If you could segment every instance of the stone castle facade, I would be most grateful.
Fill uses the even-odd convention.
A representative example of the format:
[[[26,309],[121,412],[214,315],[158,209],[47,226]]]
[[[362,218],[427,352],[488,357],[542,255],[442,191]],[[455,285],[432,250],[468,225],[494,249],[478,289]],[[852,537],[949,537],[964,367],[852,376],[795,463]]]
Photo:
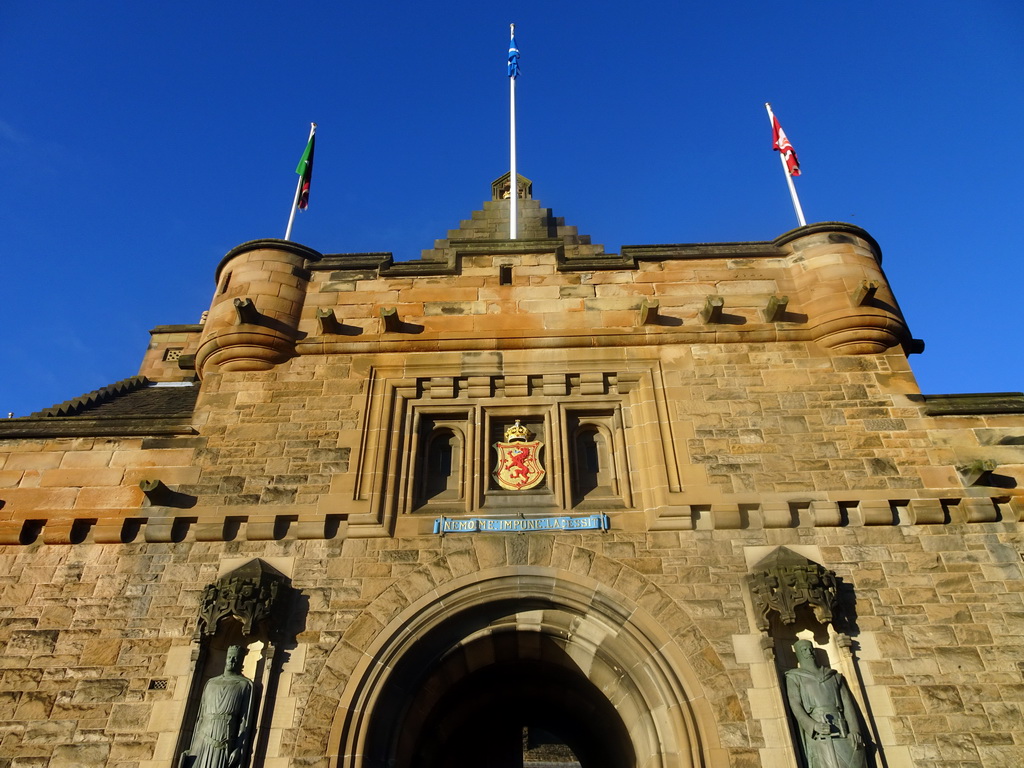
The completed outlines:
[[[865,763],[879,768],[1017,766],[1024,762],[1023,395],[922,395],[906,358],[918,349],[881,268],[881,249],[867,232],[846,223],[813,223],[764,242],[631,246],[609,254],[533,200],[529,181],[520,178],[519,237],[508,240],[507,178],[495,181],[491,200],[415,262],[394,262],[389,253],[323,254],[293,242],[259,239],[236,247],[217,266],[212,304],[203,324],[156,327],[138,376],[34,415],[0,422],[0,768],[171,768],[190,748],[206,683],[223,670],[228,646],[241,645],[254,693],[239,764],[270,768],[530,766],[534,733],[564,765],[741,768],[809,765],[785,686],[797,639],[810,640],[822,666],[842,673],[856,706],[845,717],[863,733]],[[531,454],[518,470],[499,446]]]

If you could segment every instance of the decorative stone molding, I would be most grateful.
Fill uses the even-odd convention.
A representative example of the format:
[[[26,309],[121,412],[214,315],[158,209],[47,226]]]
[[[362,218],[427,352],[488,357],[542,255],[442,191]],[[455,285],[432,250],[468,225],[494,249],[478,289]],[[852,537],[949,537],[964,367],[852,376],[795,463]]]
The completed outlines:
[[[240,508],[238,515],[208,514],[176,514],[177,509],[167,509],[155,516],[151,507],[130,507],[121,511],[124,516],[115,516],[110,509],[82,510],[72,518],[0,521],[0,544],[10,545],[82,543],[117,544],[136,542],[311,540],[333,539],[352,534],[345,523],[350,513],[325,514],[312,505],[283,511],[281,507],[257,508],[260,514],[251,514]],[[809,525],[817,528],[832,527],[943,525],[954,523],[1016,522],[1024,518],[1024,505],[1018,496],[1003,495],[972,498],[875,500],[843,503],[816,501],[811,505]],[[761,504],[679,504],[655,521],[651,530],[668,531],[798,528],[801,516],[794,502],[773,502]],[[844,521],[842,508],[860,509],[858,518]],[[187,502],[181,506],[195,508],[195,496],[176,494]],[[424,517],[422,535],[429,535],[431,519]],[[71,539],[56,531],[74,532]],[[510,393],[506,382],[505,397]],[[895,506],[901,514],[892,513]]]
[[[496,179],[492,183],[492,200],[498,200],[507,199],[512,196],[511,193],[510,173],[506,173]],[[532,199],[532,181],[520,174],[517,174],[517,185],[518,197],[521,199]]]
[[[205,588],[201,601],[197,635],[211,636],[217,633],[219,621],[232,616],[241,622],[243,635],[250,636],[263,629],[268,637],[275,638],[282,628],[289,601],[291,589],[287,578],[260,559],[254,559]]]
[[[805,604],[810,606],[819,622],[826,624],[832,621],[837,604],[837,579],[833,572],[782,546],[774,553],[757,564],[747,578],[754,606],[756,624],[761,631],[769,630],[769,613],[775,610],[784,624],[793,624],[796,620],[796,608]]]
[[[909,395],[908,399],[923,406],[925,416],[951,416],[997,414],[1015,414],[1024,413],[1024,393],[1016,392],[1004,393],[976,393],[945,395]]]

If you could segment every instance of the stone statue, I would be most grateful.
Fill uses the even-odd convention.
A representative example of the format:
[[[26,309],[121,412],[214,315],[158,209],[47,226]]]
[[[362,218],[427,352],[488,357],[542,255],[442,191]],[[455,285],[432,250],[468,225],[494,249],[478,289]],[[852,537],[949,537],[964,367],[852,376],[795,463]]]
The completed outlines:
[[[843,677],[837,671],[817,666],[811,641],[800,639],[793,646],[799,666],[786,672],[787,696],[791,710],[798,723],[805,757],[808,768],[866,768],[866,756],[855,704]]]
[[[244,651],[241,646],[231,646],[227,653],[224,673],[209,680],[204,687],[190,749],[181,755],[178,768],[242,768],[248,746],[253,683],[240,673]]]

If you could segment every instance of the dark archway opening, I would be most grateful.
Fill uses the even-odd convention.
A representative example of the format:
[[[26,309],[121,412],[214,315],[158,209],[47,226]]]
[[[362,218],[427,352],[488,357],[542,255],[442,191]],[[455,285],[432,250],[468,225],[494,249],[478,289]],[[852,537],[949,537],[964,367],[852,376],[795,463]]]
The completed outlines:
[[[467,676],[440,698],[423,725],[417,752],[421,768],[522,768],[524,751],[523,732],[545,732],[553,743],[566,745],[582,768],[627,768],[634,764],[628,735],[614,708],[605,696],[580,674],[574,674],[562,667],[542,662],[519,662],[491,666]]]
[[[537,754],[548,755],[550,763],[568,768],[634,768],[637,762],[629,733],[610,698],[585,675],[556,640],[537,632],[508,631],[477,638],[445,658],[418,670],[415,679],[405,679],[389,692],[406,700],[391,711],[393,716],[374,721],[368,750],[369,764],[399,768],[519,768],[536,764]],[[538,740],[547,748],[538,749]]]

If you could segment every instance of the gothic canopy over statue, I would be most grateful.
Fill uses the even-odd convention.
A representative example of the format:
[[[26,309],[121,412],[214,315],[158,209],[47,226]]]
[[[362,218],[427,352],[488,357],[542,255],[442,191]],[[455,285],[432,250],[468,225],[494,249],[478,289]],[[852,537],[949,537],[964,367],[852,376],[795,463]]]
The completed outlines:
[[[769,627],[769,613],[774,610],[785,625],[796,622],[796,610],[801,605],[809,605],[813,610],[816,618],[823,624],[832,621],[837,602],[837,578],[833,572],[784,547],[780,547],[767,558],[758,563],[748,578],[758,628],[766,632]]]
[[[259,629],[265,630],[270,637],[276,636],[283,625],[286,612],[290,585],[286,577],[261,560],[255,559],[219,579],[216,583],[208,585],[204,591],[200,607],[198,632],[208,636],[215,635],[220,620],[232,616],[241,622],[243,635],[249,636]]]

